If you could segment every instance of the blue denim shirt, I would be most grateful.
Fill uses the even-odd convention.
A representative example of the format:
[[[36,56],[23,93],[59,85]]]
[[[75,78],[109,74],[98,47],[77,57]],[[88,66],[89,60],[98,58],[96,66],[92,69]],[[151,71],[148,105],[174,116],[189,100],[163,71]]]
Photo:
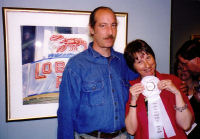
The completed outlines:
[[[58,139],[74,139],[74,131],[81,133],[88,133],[97,130],[103,132],[113,132],[122,128],[125,127],[125,106],[128,99],[128,94],[129,84],[128,80],[132,80],[136,78],[137,74],[133,73],[127,66],[122,54],[115,51],[111,48],[111,56],[109,59],[105,57],[94,51],[92,47],[93,43],[90,43],[89,48],[83,52],[75,56],[69,60],[64,71],[60,87],[59,106],[57,114],[58,118]]]

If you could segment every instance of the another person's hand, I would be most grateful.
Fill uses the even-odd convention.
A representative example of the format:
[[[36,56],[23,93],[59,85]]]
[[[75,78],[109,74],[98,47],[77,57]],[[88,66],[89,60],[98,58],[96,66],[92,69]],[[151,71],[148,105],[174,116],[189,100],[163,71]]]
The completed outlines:
[[[180,87],[180,91],[186,94],[187,96],[188,94],[188,92],[189,88],[185,81],[182,81]]]
[[[196,101],[200,103],[200,86],[196,86],[194,90],[194,97],[196,100]]]
[[[171,80],[162,80],[160,81],[159,81],[157,85],[158,85],[158,89],[163,90],[164,89],[169,91],[175,94],[181,93],[180,92],[176,87]]]
[[[139,94],[141,94],[144,90],[144,85],[143,87],[142,83],[136,83],[138,84],[133,84],[135,85],[131,86],[129,90],[132,95],[132,99],[133,101],[137,101],[137,100],[139,96]]]
[[[194,98],[195,96],[196,101],[200,103],[200,93],[194,93]]]

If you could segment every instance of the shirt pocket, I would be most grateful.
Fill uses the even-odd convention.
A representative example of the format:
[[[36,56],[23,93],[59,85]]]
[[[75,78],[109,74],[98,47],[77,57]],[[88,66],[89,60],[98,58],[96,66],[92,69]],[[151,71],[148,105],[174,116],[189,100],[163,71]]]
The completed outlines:
[[[87,104],[92,106],[103,105],[105,100],[104,99],[105,95],[103,94],[105,93],[103,81],[101,80],[97,80],[99,81],[84,81],[83,83],[82,90],[84,94],[87,98],[88,102]]]

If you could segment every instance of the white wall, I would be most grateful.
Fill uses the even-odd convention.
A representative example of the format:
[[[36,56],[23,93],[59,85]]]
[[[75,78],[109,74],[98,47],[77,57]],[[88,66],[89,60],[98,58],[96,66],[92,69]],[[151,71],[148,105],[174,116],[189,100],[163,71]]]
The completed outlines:
[[[79,10],[90,11],[99,6],[107,6],[111,7],[114,11],[121,12],[128,12],[128,42],[138,38],[143,39],[152,46],[156,55],[157,61],[157,69],[161,72],[165,73],[169,73],[169,60],[170,38],[171,0],[0,0],[0,7],[16,7],[31,8],[54,9],[75,10]],[[4,44],[2,18],[2,9],[0,15],[0,78],[1,76],[0,85],[0,110],[1,108],[0,117],[0,139],[27,139],[25,138],[34,139],[55,139],[57,130],[57,119],[46,119],[25,121],[13,122],[6,123],[6,99],[5,76],[5,65],[4,48]]]

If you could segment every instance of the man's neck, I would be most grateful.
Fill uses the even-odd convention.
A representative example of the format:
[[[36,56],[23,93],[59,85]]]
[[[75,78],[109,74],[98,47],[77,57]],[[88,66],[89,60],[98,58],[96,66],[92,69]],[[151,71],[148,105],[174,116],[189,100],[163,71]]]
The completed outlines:
[[[93,45],[93,49],[100,54],[105,57],[109,57],[111,54],[111,48],[106,48],[105,46],[105,48]]]

